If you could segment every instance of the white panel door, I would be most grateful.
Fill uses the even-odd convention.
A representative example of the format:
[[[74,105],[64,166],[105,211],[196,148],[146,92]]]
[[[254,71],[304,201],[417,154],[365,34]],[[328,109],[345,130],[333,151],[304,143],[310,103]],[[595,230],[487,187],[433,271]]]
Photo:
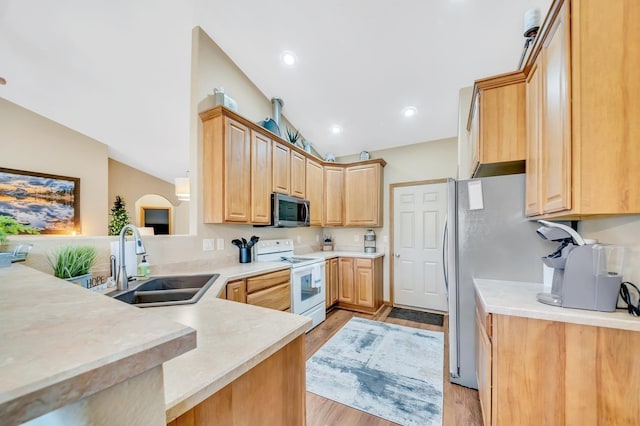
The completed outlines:
[[[442,240],[447,204],[447,183],[439,183],[416,186],[394,187],[394,237],[393,242],[394,262],[394,304],[433,310],[446,311],[448,305],[443,275],[442,252]]]

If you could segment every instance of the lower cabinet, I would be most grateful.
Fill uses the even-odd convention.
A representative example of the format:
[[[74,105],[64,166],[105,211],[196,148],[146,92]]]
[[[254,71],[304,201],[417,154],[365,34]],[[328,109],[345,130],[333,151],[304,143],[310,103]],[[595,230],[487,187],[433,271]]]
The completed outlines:
[[[305,354],[305,335],[303,334],[226,386],[204,400],[196,406],[168,424],[170,426],[246,425],[304,425],[306,421]]]
[[[228,282],[226,286],[226,299],[229,300],[284,311],[290,311],[291,304],[290,285],[290,270],[286,270],[278,271],[238,280]]]
[[[637,401],[640,394],[640,365],[637,361],[636,348],[640,347],[640,332],[634,331],[496,314],[484,314],[480,309],[476,311],[476,365],[480,399],[484,425],[572,425],[637,424]]]
[[[382,256],[375,259],[358,258],[340,257],[338,261],[339,280],[338,289],[338,306],[342,308],[358,311],[367,312],[374,312],[378,310],[382,304]]]
[[[326,309],[330,308],[338,302],[338,289],[339,279],[338,258],[334,258],[325,261],[325,280],[326,302]]]

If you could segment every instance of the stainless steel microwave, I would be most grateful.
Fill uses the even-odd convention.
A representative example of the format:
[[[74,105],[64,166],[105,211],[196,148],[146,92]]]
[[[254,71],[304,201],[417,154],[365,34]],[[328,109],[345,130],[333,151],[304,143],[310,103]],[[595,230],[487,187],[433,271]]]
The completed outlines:
[[[271,226],[276,227],[302,227],[309,226],[310,214],[310,204],[308,200],[277,193],[272,193],[271,198]]]

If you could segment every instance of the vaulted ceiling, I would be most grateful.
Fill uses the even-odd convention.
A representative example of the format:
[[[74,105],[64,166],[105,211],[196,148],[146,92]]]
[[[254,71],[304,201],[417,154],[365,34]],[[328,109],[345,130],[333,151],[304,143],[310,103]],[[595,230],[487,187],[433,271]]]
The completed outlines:
[[[326,0],[321,2],[236,0],[132,1],[89,2],[78,0],[0,0],[0,74],[8,83],[0,86],[0,96],[109,145],[109,156],[169,181],[188,170],[191,45],[192,28],[199,25],[231,58],[267,97],[284,98],[287,118],[300,129],[321,153],[350,154],[452,137],[457,135],[458,91],[476,79],[514,70],[522,53],[524,13],[529,9],[539,8],[543,19],[551,0]],[[293,52],[298,60],[294,67],[283,66],[280,57],[284,50]],[[407,119],[401,112],[407,106],[415,107],[418,114]],[[330,127],[340,125],[342,133],[333,134]]]

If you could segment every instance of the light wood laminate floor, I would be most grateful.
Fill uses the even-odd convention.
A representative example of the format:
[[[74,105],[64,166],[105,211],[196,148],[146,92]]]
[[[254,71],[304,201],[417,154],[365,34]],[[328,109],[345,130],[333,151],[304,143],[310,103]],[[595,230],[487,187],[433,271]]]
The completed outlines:
[[[445,314],[445,322],[443,327],[419,323],[387,317],[392,307],[385,306],[375,315],[363,314],[337,309],[327,314],[327,320],[306,335],[306,358],[309,358],[345,324],[354,316],[407,326],[436,331],[441,331],[445,332],[444,377],[444,399],[443,426],[454,426],[463,425],[468,426],[483,425],[477,391],[449,383],[447,322],[448,318]],[[307,391],[307,426],[327,426],[331,425],[352,426],[371,426],[394,425],[396,424],[311,393]]]

